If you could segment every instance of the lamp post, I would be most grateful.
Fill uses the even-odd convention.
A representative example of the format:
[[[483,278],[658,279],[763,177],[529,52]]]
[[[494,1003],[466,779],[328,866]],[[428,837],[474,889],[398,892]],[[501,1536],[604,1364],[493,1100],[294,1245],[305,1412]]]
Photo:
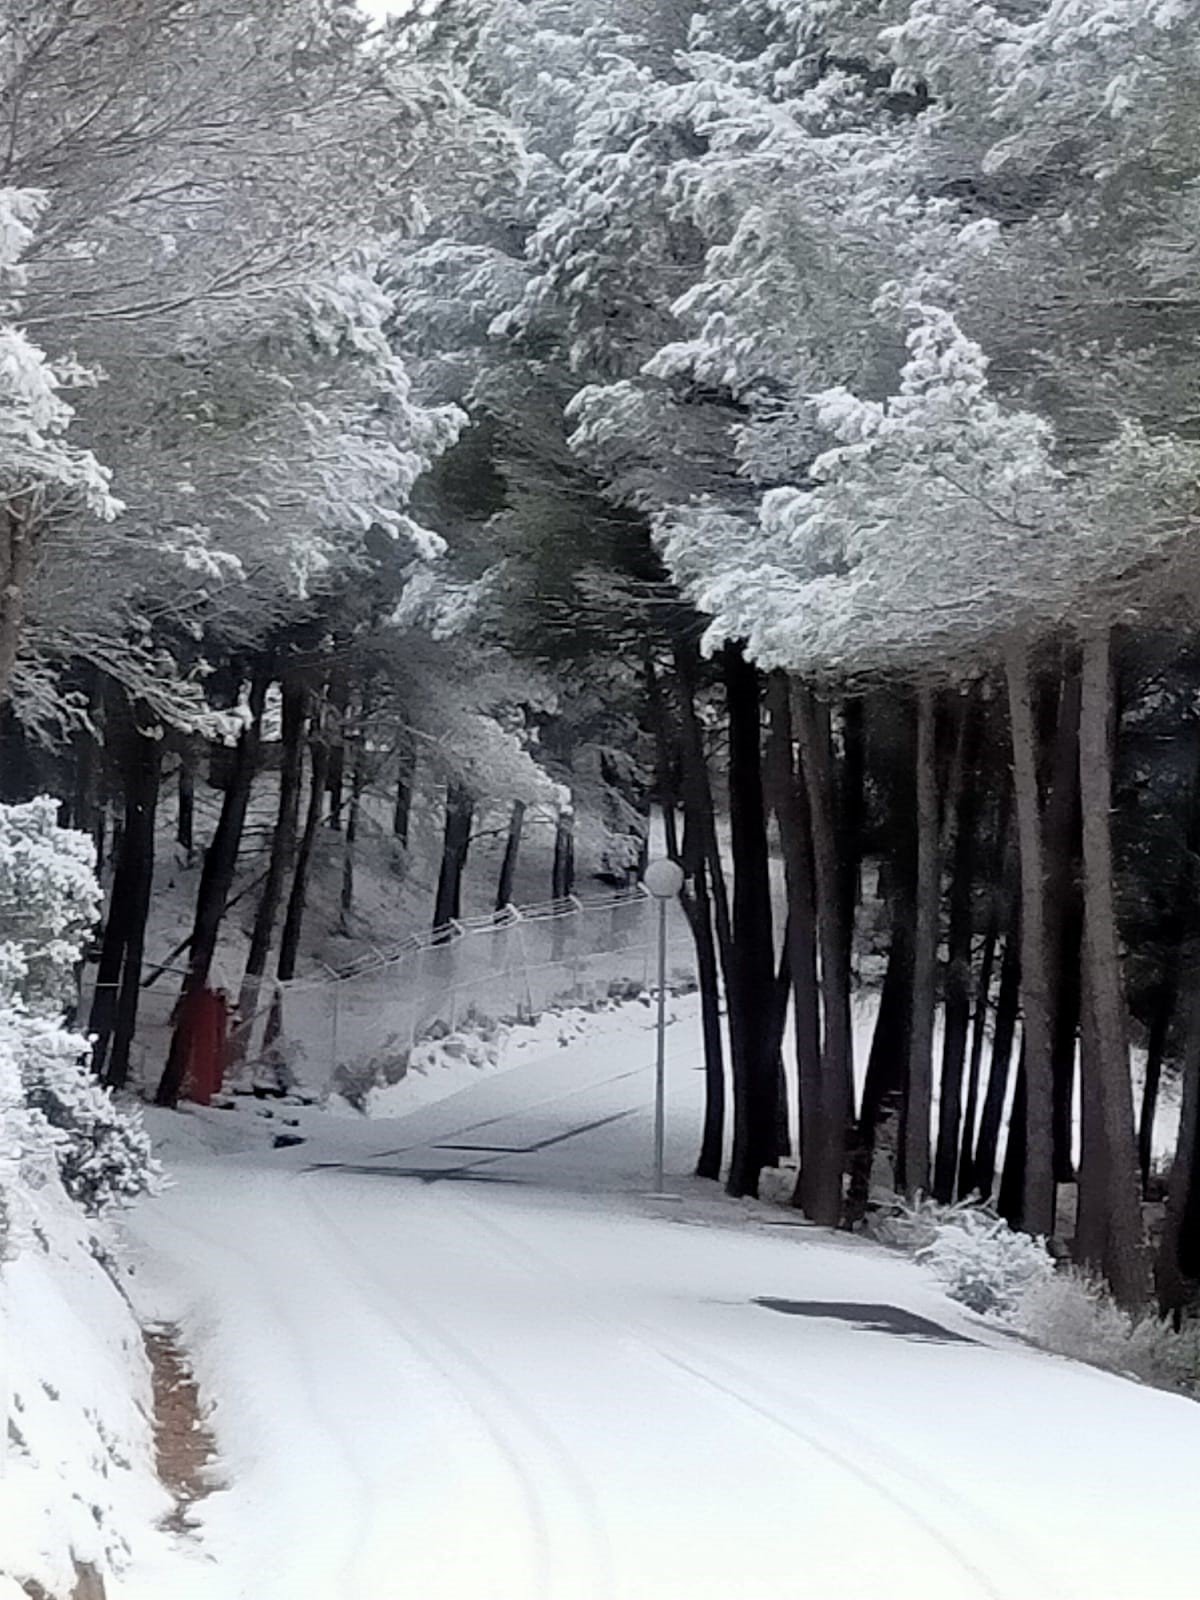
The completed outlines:
[[[667,909],[669,902],[677,897],[684,883],[684,873],[677,863],[665,857],[649,862],[643,877],[643,886],[658,904],[658,983],[656,1077],[654,1142],[655,1152],[655,1194],[662,1197],[664,1189],[665,1093],[666,969],[667,943]]]

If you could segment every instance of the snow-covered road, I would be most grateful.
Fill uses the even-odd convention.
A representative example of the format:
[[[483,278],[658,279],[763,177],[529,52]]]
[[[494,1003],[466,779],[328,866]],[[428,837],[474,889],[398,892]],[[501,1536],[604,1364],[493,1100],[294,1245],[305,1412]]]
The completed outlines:
[[[135,1218],[144,1302],[183,1321],[214,1416],[225,1486],[198,1508],[204,1561],[196,1590],[220,1600],[705,1600],[793,1595],[822,1600],[1132,1600],[1185,1586],[1200,1557],[1192,1481],[1200,1450],[1200,1407],[1026,1349],[961,1314],[917,1268],[857,1240],[832,1238],[764,1207],[734,1205],[685,1180],[676,1206],[645,1199],[653,1045],[646,1014],[604,1018],[586,1040],[548,1052],[397,1122],[305,1116],[306,1145],[281,1151],[239,1133],[249,1117],[159,1117],[177,1185]],[[692,1067],[694,1016],[685,1002],[673,1032],[671,1164],[686,1173],[694,1146],[700,1075]]]

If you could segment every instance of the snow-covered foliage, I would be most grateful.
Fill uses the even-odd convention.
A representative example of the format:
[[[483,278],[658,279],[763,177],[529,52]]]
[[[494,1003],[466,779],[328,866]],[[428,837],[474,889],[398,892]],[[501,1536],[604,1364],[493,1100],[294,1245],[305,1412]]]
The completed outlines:
[[[1179,1331],[1149,1311],[1138,1316],[1121,1308],[1103,1282],[1068,1264],[1056,1264],[1042,1241],[1013,1230],[989,1208],[973,1200],[946,1207],[926,1198],[913,1202],[890,1196],[871,1216],[870,1236],[913,1257],[935,1275],[950,1296],[978,1314],[1004,1323],[1048,1351],[1163,1387],[1192,1392],[1200,1391],[1200,1333],[1192,1322]]]
[[[1011,1315],[1011,1324],[1047,1350],[1156,1385],[1200,1395],[1200,1330],[1193,1320],[1177,1332],[1170,1323],[1150,1314],[1136,1316],[1118,1306],[1103,1283],[1071,1267],[1032,1282]]]
[[[557,0],[481,0],[466,54],[475,95],[510,122],[520,180],[501,208],[524,236],[524,280],[502,251],[446,236],[422,249],[438,265],[441,305],[463,284],[477,345],[483,305],[505,300],[490,321],[491,341],[546,370],[549,352],[567,375],[570,446],[614,497],[653,519],[669,568],[713,622],[708,643],[739,637],[762,664],[836,676],[939,667],[971,671],[1017,634],[1122,615],[1190,545],[1197,449],[1178,419],[1196,411],[1189,314],[1196,180],[1195,53],[1180,43],[1188,8],[1145,0],[1097,11],[1074,0],[985,8],[958,1],[744,0],[704,11],[683,34],[678,7],[607,2],[582,16]]]
[[[1043,1242],[1015,1231],[986,1207],[968,1202],[946,1207],[928,1199],[907,1202],[897,1199],[876,1213],[870,1230],[881,1242],[903,1249],[932,1271],[945,1286],[948,1294],[979,1314],[1010,1318],[1023,1306],[1029,1293],[1053,1274],[1054,1264]]]
[[[55,802],[45,797],[23,806],[0,806],[0,1109],[0,1148],[7,1166],[8,1188],[0,1204],[9,1229],[20,1229],[21,1177],[43,1182],[50,1157],[71,1199],[94,1214],[134,1199],[153,1185],[157,1171],[139,1115],[118,1107],[90,1071],[88,1040],[63,1024],[63,1013],[75,994],[74,968],[98,910],[99,892],[93,869],[93,845],[86,836],[57,827]]]

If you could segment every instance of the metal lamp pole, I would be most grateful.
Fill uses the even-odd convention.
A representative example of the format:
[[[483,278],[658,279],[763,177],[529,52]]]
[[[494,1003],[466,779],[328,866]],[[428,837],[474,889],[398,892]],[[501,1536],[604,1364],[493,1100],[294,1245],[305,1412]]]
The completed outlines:
[[[670,901],[676,898],[683,886],[684,874],[678,863],[666,858],[653,860],[645,869],[643,885],[658,904],[658,976],[654,1148],[655,1194],[660,1196],[664,1193],[666,1009],[667,910]]]

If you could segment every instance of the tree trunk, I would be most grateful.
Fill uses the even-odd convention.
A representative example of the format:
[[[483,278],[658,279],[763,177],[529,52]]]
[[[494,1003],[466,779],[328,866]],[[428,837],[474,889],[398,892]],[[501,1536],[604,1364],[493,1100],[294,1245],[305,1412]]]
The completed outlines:
[[[277,811],[267,871],[259,899],[237,1005],[235,1029],[232,1040],[231,1067],[244,1061],[259,1004],[260,992],[284,890],[295,857],[304,747],[304,728],[308,698],[305,689],[292,678],[282,685],[281,757]]]
[[[697,1176],[719,1181],[723,1159],[726,1097],[724,1039],[721,1021],[719,956],[728,994],[732,959],[732,937],[730,915],[716,832],[712,792],[694,700],[693,666],[685,645],[678,644],[674,653],[681,714],[681,757],[682,795],[685,821],[683,845],[684,867],[688,881],[682,901],[696,945],[705,1056],[705,1109]]]
[[[327,788],[330,803],[328,825],[333,831],[340,831],[343,825],[345,773],[346,729],[350,698],[350,684],[343,669],[335,668],[331,674],[329,688],[327,730],[329,752],[327,768]]]
[[[408,730],[402,730],[398,741],[396,786],[393,813],[393,835],[406,850],[409,846],[412,803],[416,773],[417,755],[416,741]]]
[[[362,721],[354,739],[350,789],[350,799],[345,831],[340,900],[340,917],[343,931],[348,931],[348,921],[353,909],[358,840],[361,828],[362,798],[366,785],[367,761],[367,749],[365,725],[366,706],[365,699],[359,711]]]
[[[801,754],[800,762],[807,789],[811,824],[823,1006],[823,1028],[818,1129],[814,1140],[819,1159],[806,1211],[813,1220],[834,1228],[841,1222],[848,1128],[853,1109],[852,1042],[847,945],[841,923],[842,900],[833,809],[834,787],[828,722],[809,690],[798,688],[793,701]]]
[[[247,810],[260,755],[263,710],[270,674],[260,667],[251,683],[249,698],[250,720],[239,738],[216,830],[204,858],[189,952],[189,963],[181,994],[181,1003],[166,1066],[158,1087],[156,1104],[172,1107],[176,1106],[186,1072],[189,1041],[187,1030],[188,1009],[183,1002],[207,985],[223,916],[230,897]]]
[[[7,703],[24,629],[26,593],[33,568],[35,552],[35,512],[26,500],[10,499],[0,510],[0,705]]]
[[[307,898],[307,889],[315,844],[321,819],[324,799],[327,791],[329,746],[321,731],[315,731],[309,741],[311,771],[309,796],[305,819],[297,851],[277,964],[277,975],[280,982],[290,981],[295,975]]]
[[[1006,785],[999,803],[989,906],[972,1017],[967,1102],[963,1123],[957,1183],[957,1196],[964,1198],[974,1193],[977,1185],[975,1159],[983,1054],[986,1045],[992,985],[1001,927],[1001,911],[1007,892],[1010,795]]]
[[[866,821],[866,749],[864,704],[861,697],[849,697],[841,703],[841,723],[844,752],[840,776],[838,806],[838,849],[842,896],[840,912],[846,949],[845,958],[848,970],[851,963],[855,918],[861,895],[863,845]]]
[[[982,707],[974,698],[963,706],[954,794],[948,804],[953,806],[952,822],[946,831],[953,836],[947,956],[944,984],[944,1033],[940,1080],[938,1135],[933,1187],[934,1198],[947,1204],[955,1198],[963,1117],[963,1080],[970,1027],[976,830],[978,817],[979,776],[978,771],[984,724]],[[976,1107],[972,1100],[967,1109],[973,1123]]]
[[[760,723],[760,679],[740,645],[727,645],[721,656],[727,698],[730,742],[729,779],[732,849],[734,862],[733,963],[735,982],[727,989],[734,1040],[734,1131],[728,1190],[734,1196],[756,1195],[762,1167],[772,1160],[777,1122],[777,1057],[771,1050],[769,1031],[762,1023],[770,1014],[775,972]]]
[[[906,1097],[905,1186],[910,1198],[924,1193],[929,1183],[932,1082],[932,1052],[936,990],[940,885],[939,812],[936,760],[936,711],[933,691],[923,687],[917,695],[918,725],[916,768],[918,851],[916,921]]]
[[[146,925],[151,905],[155,860],[155,828],[161,773],[162,746],[159,738],[138,736],[134,760],[136,798],[133,805],[127,804],[122,856],[128,861],[122,892],[128,901],[126,917],[127,936],[120,986],[118,991],[111,1046],[105,1082],[112,1088],[124,1088],[128,1083],[131,1051],[137,1025],[145,944]]]
[[[795,759],[790,686],[785,673],[772,673],[767,692],[771,723],[770,763],[773,795],[785,867],[788,907],[785,942],[793,992],[798,1085],[797,1126],[800,1167],[793,1203],[806,1212],[817,1199],[808,1191],[820,1168],[820,1153],[816,1143],[822,1126],[820,1104],[822,1074],[820,999],[817,964],[817,920],[810,816],[807,796]]]
[[[1183,1060],[1181,1111],[1177,1143],[1169,1179],[1165,1217],[1155,1265],[1155,1287],[1162,1314],[1173,1316],[1177,1327],[1200,1274],[1200,986],[1193,981],[1189,1001]]]
[[[506,845],[501,868],[496,899],[496,911],[502,911],[513,902],[515,876],[527,807],[525,802],[518,800],[513,803]]]
[[[195,782],[195,756],[190,744],[186,743],[181,750],[177,784],[177,813],[176,834],[177,842],[184,849],[188,866],[192,864],[194,857]]]
[[[1163,975],[1155,995],[1155,1006],[1148,1037],[1146,1071],[1139,1124],[1139,1165],[1144,1191],[1149,1182],[1153,1156],[1153,1138],[1163,1066],[1179,1006],[1185,954],[1194,944],[1198,930],[1197,904],[1197,863],[1200,858],[1200,759],[1193,767],[1184,834],[1184,851],[1173,907],[1162,933],[1166,954]],[[1196,757],[1200,758],[1200,742]]]
[[[1014,792],[1021,879],[1021,991],[1023,1018],[1023,1059],[1026,1091],[1024,1125],[1011,1123],[1009,1137],[1023,1140],[1024,1168],[1020,1225],[1034,1236],[1048,1236],[1053,1232],[1055,1204],[1053,1120],[1053,1068],[1049,1005],[1043,828],[1028,648],[1023,642],[1011,646],[1006,660],[1013,747]]]
[[[1109,631],[1095,632],[1084,642],[1079,747],[1084,883],[1085,958],[1088,972],[1088,990],[1096,1036],[1096,1077],[1106,1145],[1106,1162],[1109,1180],[1105,1272],[1117,1300],[1129,1310],[1143,1306],[1149,1292],[1148,1264],[1140,1203],[1123,982],[1117,936],[1110,815],[1112,804],[1112,693]]]
[[[460,783],[451,782],[447,789],[442,860],[437,888],[433,924],[435,930],[443,929],[461,916],[462,881],[469,849],[474,812],[474,798]]]
[[[991,1198],[994,1189],[997,1154],[1010,1073],[1019,1009],[1020,985],[1020,943],[1013,925],[1006,935],[1001,967],[987,1085],[974,1158],[974,1188],[985,1201]]]
[[[96,1074],[123,1085],[128,1050],[115,1078],[109,1057],[121,1012],[131,1009],[122,975],[127,972],[131,947],[136,961],[131,978],[135,993],[131,1008],[136,1019],[136,992],[140,982],[145,920],[148,913],[154,861],[154,830],[160,766],[160,740],[142,735],[137,726],[137,710],[124,706],[113,708],[109,726],[122,767],[124,795],[122,844],[108,898],[108,910],[89,1022],[93,1043],[92,1066]]]
[[[692,845],[688,836],[696,831],[690,821],[685,824],[684,851],[691,891],[683,900],[696,947],[705,1069],[705,1107],[700,1150],[696,1170],[697,1176],[715,1181],[720,1178],[723,1155],[725,1102],[725,1066],[720,1004],[720,984],[716,943],[714,939],[707,867],[699,839]]]
[[[559,809],[556,825],[555,847],[552,872],[552,898],[556,900],[567,900],[574,891],[574,813],[568,805]]]
[[[1110,1179],[1099,1090],[1099,1044],[1089,984],[1085,973],[1081,1006],[1080,1072],[1081,1078],[1080,1160],[1077,1181],[1075,1233],[1072,1242],[1072,1257],[1075,1263],[1089,1272],[1098,1274],[1103,1271],[1107,1237],[1107,1201]]]
[[[1077,1034],[1079,1030],[1081,995],[1082,901],[1078,868],[1081,824],[1078,773],[1078,747],[1081,682],[1077,664],[1070,658],[1064,666],[1051,765],[1050,791],[1044,819],[1045,856],[1047,868],[1046,939],[1049,962],[1048,997],[1052,1046],[1053,1081],[1054,1174],[1057,1183],[1073,1182],[1074,1087]]]

